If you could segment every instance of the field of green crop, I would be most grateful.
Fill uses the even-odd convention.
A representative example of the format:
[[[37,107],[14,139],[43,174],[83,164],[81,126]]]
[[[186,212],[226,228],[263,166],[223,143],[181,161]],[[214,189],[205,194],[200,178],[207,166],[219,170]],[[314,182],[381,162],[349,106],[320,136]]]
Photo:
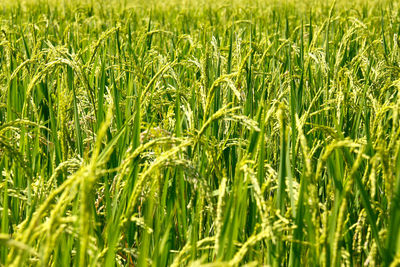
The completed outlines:
[[[16,1],[0,0],[0,266],[368,266],[400,266],[400,3],[396,1],[338,1],[208,0],[136,0],[86,1],[68,0]]]

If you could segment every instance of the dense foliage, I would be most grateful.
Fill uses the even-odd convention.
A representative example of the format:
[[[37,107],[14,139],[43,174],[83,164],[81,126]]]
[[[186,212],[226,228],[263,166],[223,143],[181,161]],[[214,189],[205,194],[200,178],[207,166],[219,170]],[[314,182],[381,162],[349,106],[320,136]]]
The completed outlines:
[[[23,266],[167,266],[235,266],[242,265],[301,266],[327,266],[400,265],[400,38],[400,7],[397,1],[271,1],[170,1],[74,1],[50,0],[4,3],[0,7],[0,265]]]

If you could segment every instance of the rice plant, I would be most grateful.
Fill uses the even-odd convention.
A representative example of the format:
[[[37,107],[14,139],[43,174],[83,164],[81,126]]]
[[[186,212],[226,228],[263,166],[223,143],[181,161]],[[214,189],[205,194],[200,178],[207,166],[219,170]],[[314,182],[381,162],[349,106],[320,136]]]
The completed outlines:
[[[65,0],[1,0],[0,14],[0,266],[348,266],[400,266],[400,2],[393,0],[282,1],[264,0],[249,1],[135,0],[87,1]]]

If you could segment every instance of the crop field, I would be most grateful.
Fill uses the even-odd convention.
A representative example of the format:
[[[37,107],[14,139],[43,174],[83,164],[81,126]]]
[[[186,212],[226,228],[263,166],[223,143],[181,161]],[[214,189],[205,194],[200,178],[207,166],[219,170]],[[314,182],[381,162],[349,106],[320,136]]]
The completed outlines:
[[[200,0],[113,0],[109,1],[45,0],[0,0],[0,266],[298,266],[400,266],[400,1],[349,1]]]

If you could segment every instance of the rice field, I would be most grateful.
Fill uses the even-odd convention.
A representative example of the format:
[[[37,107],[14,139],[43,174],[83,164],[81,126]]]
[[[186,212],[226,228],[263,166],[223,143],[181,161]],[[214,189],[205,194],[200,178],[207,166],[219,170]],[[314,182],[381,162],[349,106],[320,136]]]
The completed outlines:
[[[74,0],[0,1],[0,266],[343,266],[400,266],[400,6],[398,1],[332,1],[214,0],[173,0],[169,2],[153,0],[78,1]]]

